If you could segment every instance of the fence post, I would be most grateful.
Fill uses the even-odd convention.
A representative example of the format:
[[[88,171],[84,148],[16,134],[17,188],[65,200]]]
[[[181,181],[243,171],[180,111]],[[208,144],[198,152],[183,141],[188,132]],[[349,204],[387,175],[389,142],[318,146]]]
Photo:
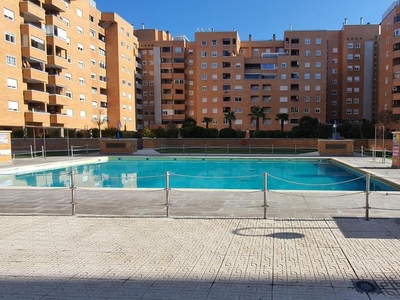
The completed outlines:
[[[365,218],[368,222],[369,220],[369,210],[370,208],[369,203],[370,185],[370,173],[367,173],[366,176],[366,195],[365,212]]]
[[[44,146],[42,146],[42,160],[45,160],[45,157]]]
[[[74,157],[73,146],[71,146],[71,157]]]
[[[295,145],[295,156],[297,156],[297,145]]]
[[[170,173],[167,171],[166,170],[165,177],[165,182],[166,200],[166,204],[165,202],[166,210],[166,214],[168,218],[170,215],[169,207],[170,207],[169,201],[170,183]]]
[[[382,163],[385,163],[386,153],[386,148],[384,148],[382,152]]]
[[[264,219],[268,218],[267,217],[267,206],[268,208],[267,201],[267,191],[268,187],[267,184],[268,186],[267,177],[268,175],[265,171],[264,174],[264,184],[263,188],[264,200],[263,208],[264,212]]]
[[[32,160],[34,158],[33,153],[32,145],[30,145],[30,151]]]
[[[364,156],[363,154],[364,150],[363,146],[361,146],[361,158],[365,157]]]
[[[72,207],[72,215],[75,215],[76,211],[76,194],[75,177],[75,173],[73,170],[70,175],[71,176],[70,179],[71,198],[71,203],[70,203]]]

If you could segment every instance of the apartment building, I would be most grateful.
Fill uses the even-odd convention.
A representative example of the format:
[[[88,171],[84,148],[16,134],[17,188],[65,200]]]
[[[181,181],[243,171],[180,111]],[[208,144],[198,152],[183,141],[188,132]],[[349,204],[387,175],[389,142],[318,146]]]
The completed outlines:
[[[4,59],[1,65],[4,71],[0,75],[0,89],[1,95],[0,108],[3,112],[0,121],[1,128],[12,130],[26,128],[28,132],[40,135],[52,131],[58,131],[62,137],[67,129],[82,130],[99,127],[104,128],[108,126],[129,130],[136,130],[136,73],[138,69],[135,65],[138,46],[138,42],[133,33],[132,25],[114,13],[103,13],[98,10],[94,1],[55,0],[34,0],[24,1],[6,0],[1,2],[0,8],[4,13],[3,19],[0,23],[0,31],[4,33],[4,40],[0,45],[0,54]]]
[[[185,116],[192,117],[199,123],[206,117],[210,117],[214,121],[208,126],[220,129],[229,126],[224,114],[234,111],[236,119],[233,124],[233,128],[239,130],[255,130],[255,120],[249,117],[252,105],[263,107],[266,116],[260,123],[260,130],[278,130],[281,124],[275,118],[278,113],[288,113],[287,129],[297,126],[301,117],[306,116],[317,118],[323,123],[329,123],[347,121],[360,122],[364,119],[373,120],[377,96],[377,60],[379,25],[362,24],[354,25],[344,24],[342,30],[334,31],[321,30],[303,31],[285,31],[283,40],[277,40],[274,35],[270,40],[254,41],[250,34],[247,41],[242,41],[237,31],[224,32],[208,31],[195,32],[195,41],[182,43],[180,38],[171,37],[169,33],[146,29],[136,30],[143,58],[145,106],[149,105],[145,112],[145,125],[153,125],[157,126],[171,122],[179,124]],[[185,83],[180,88],[164,85],[179,82]],[[161,68],[162,78],[157,77],[154,72],[157,68]]]
[[[380,39],[379,66],[379,101],[377,105],[377,110],[379,111],[391,109],[395,114],[400,115],[400,5],[399,1],[395,1],[387,10],[382,17]],[[400,129],[399,123],[395,129]]]
[[[200,126],[204,117],[213,118],[208,127],[220,129],[229,126],[224,114],[235,112],[234,130],[255,130],[255,121],[248,117],[252,106],[262,107],[267,116],[260,122],[260,130],[280,130],[279,121],[275,120],[277,114],[286,113],[289,117],[284,129],[289,130],[298,124],[301,117],[308,116],[319,119],[321,123],[375,121],[379,110],[390,108],[400,114],[400,84],[397,67],[399,63],[397,33],[400,29],[400,9],[397,1],[384,13],[382,26],[370,24],[349,24],[345,21],[341,30],[286,30],[281,41],[274,36],[268,40],[255,41],[250,34],[247,40],[242,40],[236,30],[220,32],[212,30],[196,32],[194,41],[190,41],[184,36],[173,36],[167,31],[143,28],[134,30],[131,24],[114,12],[106,13],[97,10],[95,1],[57,0],[3,0],[0,5],[4,13],[0,28],[5,40],[0,44],[3,71],[0,75],[1,108],[3,112],[0,122],[1,129],[16,129],[27,128],[29,133],[42,134],[48,130],[58,131],[62,137],[66,129],[83,130],[95,127],[115,127],[121,130],[142,130],[145,126],[156,127],[173,123],[179,126],[186,117],[193,117]]]

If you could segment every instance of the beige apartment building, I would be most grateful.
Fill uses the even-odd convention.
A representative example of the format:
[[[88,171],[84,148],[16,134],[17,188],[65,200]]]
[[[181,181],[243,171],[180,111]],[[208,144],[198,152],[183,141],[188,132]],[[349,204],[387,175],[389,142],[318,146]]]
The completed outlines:
[[[390,107],[400,114],[400,82],[396,76],[398,43],[396,31],[400,30],[400,10],[397,2],[385,12],[382,25],[364,24],[362,19],[355,25],[345,21],[341,30],[286,30],[281,40],[274,35],[268,40],[255,41],[250,34],[246,40],[242,40],[237,31],[196,31],[194,41],[190,41],[184,36],[173,36],[167,31],[142,28],[134,30],[131,24],[113,12],[102,12],[97,9],[95,1],[59,0],[3,0],[0,4],[4,14],[0,27],[5,39],[0,43],[1,62],[0,89],[1,129],[25,129],[29,133],[41,134],[51,131],[63,136],[68,128],[74,131],[100,127],[115,127],[121,130],[137,131],[149,126],[153,128],[173,123],[180,125],[186,117],[193,117],[200,126],[204,117],[213,118],[208,127],[220,129],[229,127],[224,115],[229,112],[235,112],[234,130],[255,130],[255,121],[248,116],[252,106],[263,107],[266,116],[260,123],[260,130],[280,130],[279,121],[275,120],[277,114],[286,113],[289,118],[285,125],[285,131],[298,125],[300,117],[307,116],[319,119],[321,123],[375,121],[378,111]]]
[[[1,2],[0,8],[4,13],[0,26],[0,30],[5,36],[0,45],[0,54],[3,59],[1,65],[3,72],[0,73],[0,88],[1,96],[0,107],[2,114],[0,121],[1,128],[12,130],[26,128],[26,131],[40,135],[51,131],[63,136],[66,129],[83,130],[93,128],[110,126],[128,130],[136,130],[136,74],[137,70],[136,61],[138,42],[133,33],[133,26],[115,13],[103,13],[98,10],[94,1],[47,0],[32,0],[26,1],[6,0]]]

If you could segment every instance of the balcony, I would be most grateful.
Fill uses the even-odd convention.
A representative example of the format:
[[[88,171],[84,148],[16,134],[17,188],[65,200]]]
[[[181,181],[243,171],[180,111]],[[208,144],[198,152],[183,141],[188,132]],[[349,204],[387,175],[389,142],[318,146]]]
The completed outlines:
[[[48,73],[44,71],[39,70],[34,68],[24,68],[23,71],[23,76],[24,82],[33,83],[46,83],[47,85],[48,79]]]
[[[49,104],[54,105],[68,106],[69,105],[72,103],[72,99],[66,96],[58,94],[50,94],[49,97]]]
[[[56,55],[48,55],[47,58],[47,66],[50,67],[56,68],[60,68],[67,69],[69,64],[66,58]]]
[[[72,84],[66,77],[57,75],[49,75],[48,78],[48,85],[56,86],[67,87]]]
[[[66,10],[66,3],[61,0],[44,0],[43,7],[49,10],[53,10],[61,12],[65,12]]]
[[[143,105],[141,104],[136,104],[136,109],[138,110],[142,110],[143,109]]]
[[[50,114],[45,112],[26,111],[24,114],[25,118],[25,123],[28,124],[33,125],[33,124],[41,126],[46,127],[50,126]]]
[[[19,1],[20,12],[23,16],[24,20],[24,22],[34,22],[41,21],[45,19],[45,10],[36,4],[29,1],[21,1],[20,3]]]
[[[48,104],[49,102],[49,94],[46,92],[39,91],[35,90],[25,90],[23,91],[24,99],[25,101],[30,102],[39,102]]]
[[[141,100],[143,99],[143,95],[138,93],[136,93],[136,99]]]
[[[137,72],[136,73],[136,78],[140,79],[144,78],[141,76],[143,75]]]
[[[68,30],[67,25],[60,16],[50,14],[45,16],[46,24],[47,25],[53,25],[64,30]]]
[[[62,127],[69,127],[72,125],[73,121],[73,117],[65,114],[50,114],[50,120],[51,126]]]
[[[21,36],[28,36],[27,40],[28,44],[22,46],[22,56],[27,58],[31,58],[38,61],[47,61],[47,55],[45,49],[46,32],[42,29],[33,25],[29,24],[21,24]]]
[[[55,48],[58,48],[64,50],[65,53],[67,48],[68,48],[68,44],[66,40],[65,39],[58,36],[56,35],[50,34],[46,36],[46,41],[47,45],[52,45],[57,47]]]

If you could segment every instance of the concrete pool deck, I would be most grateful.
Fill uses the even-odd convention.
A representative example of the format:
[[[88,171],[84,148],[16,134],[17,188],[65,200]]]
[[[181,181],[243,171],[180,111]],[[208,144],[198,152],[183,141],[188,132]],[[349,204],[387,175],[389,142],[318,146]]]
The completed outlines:
[[[165,218],[165,191],[77,189],[77,215],[71,217],[70,189],[0,188],[0,299],[400,299],[400,194],[396,192],[372,192],[370,196],[370,221],[364,221],[366,193],[342,192],[268,192],[267,219],[263,219],[263,192],[204,191],[172,190],[170,194],[171,205],[171,218]],[[368,169],[371,173],[400,183],[400,170],[387,168],[391,162],[371,162],[371,158],[348,157],[339,159],[355,167]],[[22,161],[17,160],[13,167],[40,164],[40,159]],[[360,285],[376,290],[370,293],[357,291],[354,281],[361,281]],[[85,159],[85,158],[47,158],[46,163]],[[9,168],[8,164],[1,164],[0,169]]]

